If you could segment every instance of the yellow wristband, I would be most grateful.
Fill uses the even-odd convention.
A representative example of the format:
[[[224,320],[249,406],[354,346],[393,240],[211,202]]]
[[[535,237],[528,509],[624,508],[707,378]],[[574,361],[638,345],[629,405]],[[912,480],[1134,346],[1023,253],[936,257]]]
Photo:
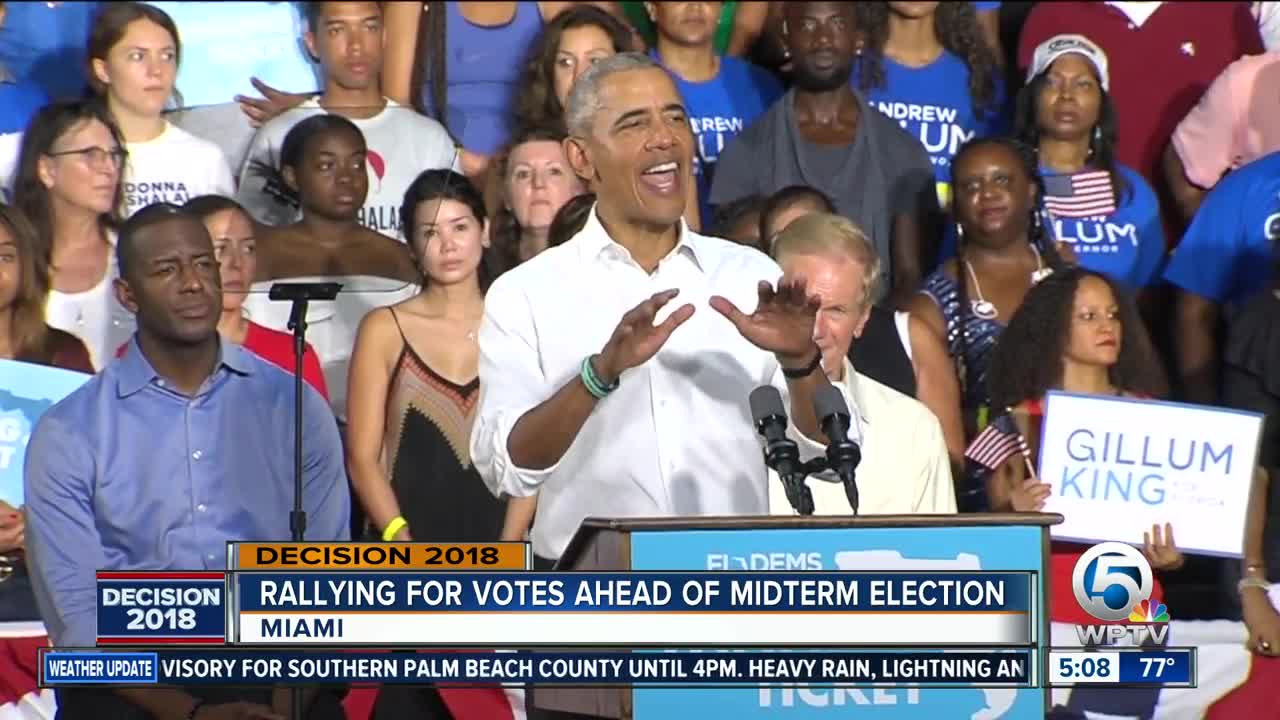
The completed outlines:
[[[392,541],[400,530],[408,526],[407,522],[403,516],[397,516],[388,523],[382,534],[383,541],[388,542]]]

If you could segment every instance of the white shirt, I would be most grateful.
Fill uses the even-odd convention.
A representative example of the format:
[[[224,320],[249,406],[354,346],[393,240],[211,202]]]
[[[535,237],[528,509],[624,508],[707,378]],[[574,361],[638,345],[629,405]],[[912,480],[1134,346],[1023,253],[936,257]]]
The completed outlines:
[[[12,192],[14,176],[19,159],[21,142],[23,137],[23,133],[0,134],[0,200],[8,203],[12,203]]]
[[[288,322],[292,308],[292,302],[270,300],[269,295],[270,286],[276,282],[288,283],[339,282],[344,286],[334,301],[314,301],[308,303],[306,339],[316,353],[321,364],[332,407],[338,418],[345,420],[349,365],[359,325],[364,316],[370,311],[406,300],[419,292],[419,285],[371,276],[344,276],[340,277],[309,277],[254,283],[242,306],[244,315],[255,323],[292,335]]]
[[[232,197],[235,191],[234,180],[224,154],[217,145],[166,122],[164,131],[151,141],[126,143],[128,155],[124,176],[124,213],[126,217],[153,203],[164,202],[180,205],[195,197],[208,194]]]
[[[90,354],[90,359],[95,370],[100,370],[115,357],[116,349],[131,337],[136,328],[135,315],[117,301],[113,286],[114,280],[119,276],[114,247],[116,239],[115,233],[108,233],[108,239],[113,248],[108,257],[108,265],[101,279],[93,287],[81,292],[67,293],[51,289],[45,307],[45,319],[49,326],[66,332],[81,340]]]
[[[851,363],[845,359],[843,380],[834,384],[841,390],[856,421],[850,435],[856,439],[860,433],[861,461],[856,470],[856,482],[859,493],[859,514],[872,515],[895,514],[944,514],[956,512],[956,501],[950,464],[939,421],[922,403],[855,371]],[[851,508],[843,485],[832,472],[809,477],[807,483],[814,499],[815,515],[850,515]],[[776,474],[770,471],[769,488],[770,512],[775,515],[793,515],[794,511]]]
[[[751,420],[748,397],[753,388],[772,382],[779,368],[774,356],[745,340],[730,322],[707,304],[713,294],[723,295],[745,313],[755,310],[759,280],[776,281],[782,274],[780,267],[760,251],[723,240],[702,236],[683,227],[678,245],[650,276],[607,233],[593,211],[582,231],[563,245],[549,249],[498,278],[488,292],[479,337],[480,400],[470,446],[472,461],[492,492],[520,497],[539,493],[538,510],[530,536],[535,554],[558,559],[584,517],[611,517],[768,514],[767,477],[759,442]],[[648,363],[622,373],[618,389],[598,403],[566,454],[550,469],[532,470],[516,467],[507,451],[508,439],[516,420],[578,376],[583,359],[600,351],[625,313],[655,293],[675,287],[681,292],[657,317],[658,323],[685,302],[695,305],[695,313]],[[803,452],[820,452],[820,447],[796,435]]]
[[[1118,1],[1107,3],[1117,8],[1128,17],[1133,24],[1140,27],[1165,3],[1149,1]]]
[[[393,239],[403,240],[400,225],[400,209],[408,186],[423,172],[432,169],[460,169],[454,142],[440,123],[388,99],[385,108],[372,118],[350,120],[363,132],[368,150],[367,162],[368,192],[358,219],[362,225]],[[258,221],[270,226],[281,226],[295,221],[299,215],[294,208],[281,203],[264,192],[266,181],[257,166],[279,170],[281,145],[290,130],[303,119],[327,112],[315,97],[267,122],[255,135],[240,172],[238,200]]]

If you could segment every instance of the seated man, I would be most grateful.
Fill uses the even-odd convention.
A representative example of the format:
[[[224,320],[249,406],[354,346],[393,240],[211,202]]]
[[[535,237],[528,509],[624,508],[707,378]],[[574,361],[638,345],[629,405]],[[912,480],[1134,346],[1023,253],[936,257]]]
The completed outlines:
[[[289,519],[293,501],[294,380],[289,373],[217,335],[221,304],[219,268],[209,234],[199,220],[170,205],[158,203],[135,213],[119,232],[117,299],[137,315],[137,330],[128,353],[40,417],[26,452],[27,548],[35,597],[54,647],[92,647],[96,640],[96,570],[224,570],[227,541],[288,541],[291,536]],[[288,691],[199,688],[189,693],[179,689],[68,690],[58,692],[59,718],[271,717],[288,709]],[[349,540],[350,501],[337,426],[325,401],[308,385],[304,385],[304,508],[308,517],[306,540]],[[331,717],[316,700],[306,717]],[[324,696],[341,718],[335,696]]]
[[[842,390],[852,416],[850,437],[856,440],[860,434],[862,459],[856,471],[862,514],[956,513],[956,501],[947,450],[939,421],[923,404],[856,371],[847,356],[851,344],[861,336],[869,317],[880,272],[880,260],[867,237],[850,221],[837,215],[818,213],[798,218],[776,236],[773,255],[788,278],[806,278],[810,290],[822,301],[815,324],[815,339],[822,353],[824,370],[832,383]],[[825,473],[809,480],[817,515],[838,515],[852,512],[843,487],[833,473]],[[779,478],[770,477],[770,513],[777,514],[792,513]]]

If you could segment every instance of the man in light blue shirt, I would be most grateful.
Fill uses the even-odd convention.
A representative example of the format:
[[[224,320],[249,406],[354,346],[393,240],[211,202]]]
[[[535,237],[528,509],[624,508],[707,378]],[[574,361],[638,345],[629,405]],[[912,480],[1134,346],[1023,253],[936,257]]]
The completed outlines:
[[[90,648],[96,642],[95,570],[223,570],[228,541],[288,541],[293,494],[294,380],[289,373],[219,336],[216,327],[222,306],[219,267],[209,235],[201,222],[173,206],[157,203],[133,215],[119,233],[117,299],[136,314],[138,329],[126,354],[42,416],[33,431],[26,454],[27,549],[35,595],[53,646]],[[349,540],[350,501],[336,421],[321,395],[304,383],[304,507],[308,517],[306,540]],[[189,717],[198,704],[250,699],[268,713],[271,689],[212,696],[203,691],[133,690],[59,692],[59,704],[66,717],[134,717],[105,711],[107,704],[122,703],[156,717]]]

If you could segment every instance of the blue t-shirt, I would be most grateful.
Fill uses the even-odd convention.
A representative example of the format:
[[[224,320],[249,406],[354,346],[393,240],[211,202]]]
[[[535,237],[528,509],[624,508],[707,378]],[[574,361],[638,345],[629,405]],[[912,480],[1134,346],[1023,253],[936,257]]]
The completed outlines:
[[[738,57],[721,57],[720,71],[714,79],[700,83],[688,82],[671,73],[686,106],[695,141],[694,165],[701,217],[704,228],[711,222],[710,190],[716,161],[728,143],[767,110],[784,93],[780,83],[768,72]]]
[[[49,101],[47,96],[38,84],[30,79],[22,79],[15,82],[0,82],[0,134],[24,132],[34,114]]]
[[[17,78],[34,80],[50,98],[59,99],[81,96],[86,89],[86,43],[98,2],[7,2],[4,24],[0,29],[0,61]]]
[[[1049,242],[1061,240],[1071,245],[1082,267],[1107,274],[1133,292],[1158,282],[1166,245],[1156,197],[1151,187],[1138,173],[1126,166],[1118,165],[1118,171],[1128,184],[1129,190],[1116,200],[1118,206],[1114,212],[1102,216],[1054,218],[1047,233]],[[940,260],[944,261],[955,255],[957,242],[953,225],[945,234]],[[1041,167],[1042,179],[1067,176]]]
[[[882,60],[885,78],[883,87],[872,88],[866,92],[867,102],[894,120],[922,143],[933,164],[938,185],[940,203],[946,208],[950,205],[949,185],[952,159],[961,145],[972,138],[1003,134],[1008,126],[1004,81],[996,74],[994,100],[979,119],[969,91],[970,72],[963,59],[945,50],[939,58],[927,66],[915,68],[900,64],[887,57]],[[860,88],[860,82],[855,71],[852,82]]]
[[[1227,174],[1206,197],[1171,257],[1165,275],[1167,281],[1187,291],[1222,304],[1242,301],[1266,289],[1276,269],[1280,236],[1280,153],[1272,153]]]
[[[257,77],[270,86],[289,93],[310,93],[320,89],[320,68],[309,59],[302,38],[307,24],[292,2],[184,2],[148,2],[169,14],[178,30],[182,44],[182,56],[176,83],[184,108],[231,103],[237,94],[256,97],[260,94],[250,83],[250,77]]]
[[[1118,171],[1129,187],[1117,200],[1117,210],[1104,216],[1078,217],[1055,217],[1048,239],[1067,242],[1074,250],[1082,267],[1106,274],[1132,291],[1157,283],[1166,248],[1165,236],[1154,191],[1142,176],[1127,166],[1117,165]],[[1065,176],[1043,167],[1040,175],[1052,186],[1051,178]]]
[[[984,11],[999,10],[1001,3],[994,1],[978,1],[972,3],[976,10],[980,12]]]

